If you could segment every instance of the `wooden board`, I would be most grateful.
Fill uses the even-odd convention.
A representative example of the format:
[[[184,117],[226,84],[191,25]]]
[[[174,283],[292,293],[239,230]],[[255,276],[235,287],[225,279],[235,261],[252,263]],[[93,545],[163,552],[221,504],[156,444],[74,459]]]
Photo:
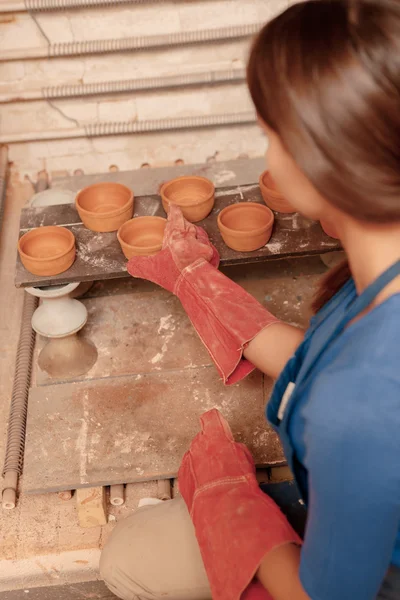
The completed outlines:
[[[245,158],[227,161],[212,161],[205,163],[181,165],[170,165],[165,167],[143,168],[127,171],[119,171],[94,174],[69,176],[53,180],[51,186],[70,190],[76,192],[89,185],[103,181],[120,183],[134,190],[135,197],[157,194],[161,185],[165,182],[177,177],[187,175],[198,175],[210,179],[214,184],[216,188],[231,187],[253,184],[258,182],[260,174],[267,168],[265,157]]]
[[[183,455],[199,428],[199,416],[208,410],[216,406],[227,419],[237,440],[247,444],[258,465],[278,465],[285,461],[279,440],[264,418],[265,396],[269,394],[270,384],[264,389],[263,376],[257,371],[236,386],[224,387],[213,367],[179,370],[66,384],[50,385],[31,389],[29,401],[24,470],[22,485],[24,493],[38,493],[93,486],[168,478],[176,476]]]
[[[126,260],[121,250],[115,233],[95,233],[85,228],[81,223],[76,208],[70,204],[52,207],[23,209],[21,217],[21,230],[20,235],[32,228],[47,225],[62,225],[71,230],[76,237],[77,251],[76,261],[68,271],[57,276],[49,277],[38,277],[27,272],[18,257],[17,261],[15,282],[17,287],[56,285],[71,282],[109,279],[129,276],[126,270]],[[233,203],[248,201],[263,203],[260,190],[257,184],[217,190],[215,206],[209,217],[199,224],[206,230],[221,256],[221,265],[226,266],[244,263],[251,263],[280,258],[319,254],[339,249],[339,243],[325,235],[319,224],[311,221],[297,214],[289,215],[277,213],[272,238],[266,246],[254,252],[244,253],[235,252],[225,245],[220,235],[217,225],[217,215],[226,206]],[[150,215],[165,216],[158,194],[139,197],[135,201],[135,216]]]

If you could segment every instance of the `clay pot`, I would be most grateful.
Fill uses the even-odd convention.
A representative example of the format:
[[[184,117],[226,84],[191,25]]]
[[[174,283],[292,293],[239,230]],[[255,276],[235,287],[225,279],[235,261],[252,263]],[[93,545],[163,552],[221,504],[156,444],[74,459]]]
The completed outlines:
[[[197,222],[206,218],[211,211],[214,205],[215,186],[211,181],[203,177],[197,176],[183,176],[172,180],[162,185],[160,191],[163,206],[165,211],[168,212],[168,204],[171,202],[178,205],[181,209],[184,216],[189,222]]]
[[[321,220],[320,223],[321,226],[326,235],[335,239],[339,239],[339,237],[333,224],[329,221],[325,220]]]
[[[76,207],[83,224],[89,229],[98,232],[109,232],[118,230],[123,223],[132,218],[134,203],[134,194],[130,189],[120,183],[103,182],[86,187],[79,192],[76,197]]]
[[[32,274],[42,276],[51,276],[60,274],[69,269],[72,265],[75,259],[76,252],[75,245],[75,237],[72,232],[65,228],[54,226],[44,226],[32,230],[23,235],[18,242],[18,249],[21,261],[26,269]]]
[[[295,212],[295,210],[278,190],[268,170],[265,170],[260,176],[259,180],[259,184],[263,199],[268,207],[273,210],[278,212],[285,213],[291,213]]]
[[[234,250],[242,252],[248,252],[256,250],[266,245],[271,236],[274,220],[274,216],[271,210],[267,207],[258,203],[248,202],[241,202],[243,203],[233,204],[228,206],[221,211],[218,216],[218,226],[225,244]]]
[[[164,232],[167,221],[164,218],[152,216],[145,216],[132,219],[123,224],[119,230],[117,236],[123,252],[126,258],[129,259],[133,256],[146,255],[153,255],[160,251],[162,247]]]

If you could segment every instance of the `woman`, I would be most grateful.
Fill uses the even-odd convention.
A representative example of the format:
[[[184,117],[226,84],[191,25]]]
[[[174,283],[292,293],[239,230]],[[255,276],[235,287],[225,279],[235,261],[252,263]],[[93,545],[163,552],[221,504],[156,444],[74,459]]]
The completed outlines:
[[[256,367],[277,380],[266,414],[280,435],[308,515],[303,543],[280,512],[275,503],[257,487],[249,452],[233,441],[228,426],[216,410],[203,416],[201,431],[184,458],[178,478],[183,499],[143,509],[118,526],[103,554],[101,568],[106,583],[120,598],[153,598],[235,600],[240,598],[286,600],[368,600],[400,597],[400,119],[400,2],[396,0],[312,0],[292,6],[262,29],[253,46],[248,67],[248,83],[261,125],[269,140],[267,157],[269,169],[279,189],[297,210],[310,218],[330,220],[339,235],[349,260],[327,276],[315,300],[316,315],[305,333],[276,319],[247,294],[217,270],[218,256],[203,232],[185,222],[178,211],[172,207],[163,250],[157,257],[133,259],[127,267],[132,275],[152,279],[178,296],[227,384],[238,381]]]

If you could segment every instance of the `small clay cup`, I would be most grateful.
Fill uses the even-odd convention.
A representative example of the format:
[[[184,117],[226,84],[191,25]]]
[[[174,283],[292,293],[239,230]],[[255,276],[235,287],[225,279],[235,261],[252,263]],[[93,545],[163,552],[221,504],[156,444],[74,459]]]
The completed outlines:
[[[105,182],[91,185],[81,190],[76,197],[76,207],[83,224],[89,229],[98,232],[109,232],[118,230],[123,223],[132,218],[134,205],[134,195],[132,191],[122,184],[109,182]]]
[[[269,208],[275,211],[283,213],[293,213],[296,211],[279,191],[276,186],[268,170],[266,170],[259,176],[259,185],[264,201]]]
[[[326,235],[335,239],[339,239],[339,238],[335,229],[334,225],[329,221],[325,220],[321,220],[320,223],[321,226]]]
[[[119,228],[117,236],[123,252],[126,258],[129,259],[134,256],[147,255],[153,255],[160,251],[162,247],[164,232],[167,221],[163,217],[149,216],[145,216],[132,219],[126,222]]]
[[[271,236],[274,220],[274,216],[271,210],[264,205],[252,202],[243,202],[227,206],[218,214],[218,226],[222,237],[226,245],[232,249],[241,252],[248,252],[256,250],[266,245]]]
[[[75,237],[72,232],[65,228],[54,226],[43,226],[29,231],[20,238],[18,244],[18,249],[21,261],[26,269],[32,274],[40,276],[53,276],[62,273],[70,268],[74,262],[76,254],[75,241]]]
[[[208,216],[214,205],[215,186],[211,181],[203,177],[197,176],[183,176],[174,179],[162,185],[160,191],[162,202],[165,212],[168,212],[168,206],[170,202],[176,204],[180,207],[185,218],[189,221],[194,223],[202,220]]]

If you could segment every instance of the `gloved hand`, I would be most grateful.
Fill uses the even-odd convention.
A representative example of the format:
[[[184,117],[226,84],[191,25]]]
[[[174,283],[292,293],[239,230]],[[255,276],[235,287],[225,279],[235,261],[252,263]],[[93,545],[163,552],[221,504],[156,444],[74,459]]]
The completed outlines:
[[[127,265],[128,272],[134,277],[138,277],[149,280],[175,294],[175,289],[182,272],[199,261],[209,263],[218,268],[219,262],[219,255],[215,247],[211,244],[205,230],[187,221],[177,205],[171,204],[164,235],[162,251],[152,256],[139,256],[131,258]]]
[[[204,230],[186,221],[179,207],[171,203],[164,238],[163,249],[154,256],[134,257],[129,260],[127,268],[130,275],[152,281],[178,296],[198,334],[205,345],[225,383],[234,384],[251,372],[255,367],[243,357],[243,351],[247,344],[264,328],[279,321],[249,294],[228,278],[218,271],[219,256]]]
[[[235,442],[228,424],[217,409],[212,409],[201,417],[201,431],[194,439],[189,450],[184,456],[179,472],[179,488],[191,515],[204,564],[210,584],[213,600],[238,600],[242,597],[251,600],[262,600],[262,586],[252,581],[264,557],[273,549],[287,543],[301,544],[301,540],[273,500],[260,490],[256,479],[254,462],[248,449],[243,445]],[[266,593],[265,600],[270,596]]]

